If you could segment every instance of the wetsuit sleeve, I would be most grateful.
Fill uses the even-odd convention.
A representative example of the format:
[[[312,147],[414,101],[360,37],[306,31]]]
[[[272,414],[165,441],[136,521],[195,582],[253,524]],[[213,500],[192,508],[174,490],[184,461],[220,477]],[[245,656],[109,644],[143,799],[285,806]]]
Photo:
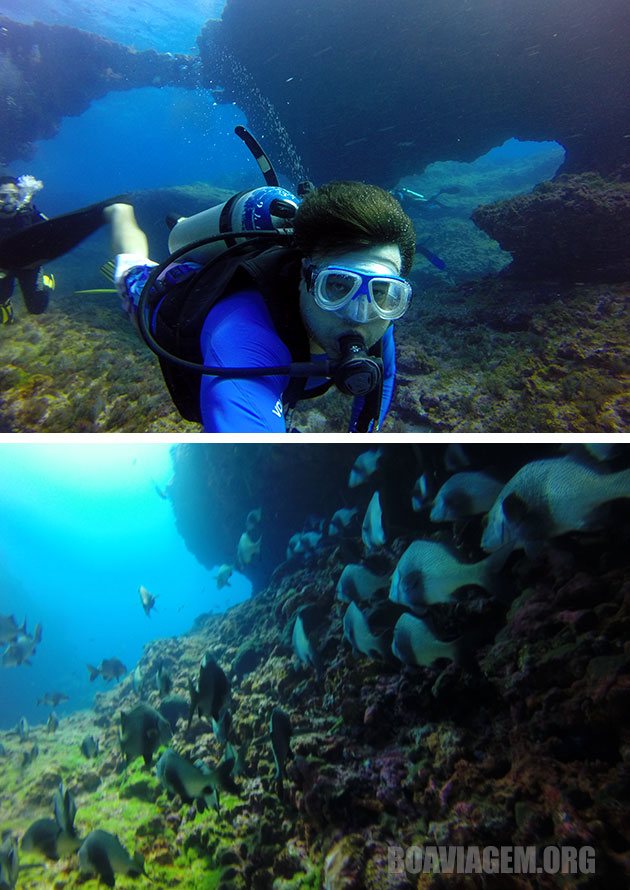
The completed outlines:
[[[379,429],[382,427],[392,401],[395,384],[396,367],[395,346],[393,331],[393,325],[390,325],[382,339],[382,354],[384,379],[379,418]],[[352,413],[349,428],[349,432],[355,432],[358,420],[365,402],[364,398],[360,397],[353,400]]]
[[[227,367],[250,367],[285,366],[291,362],[290,351],[277,334],[261,294],[253,289],[236,293],[219,301],[210,311],[203,325],[200,342],[204,365]],[[288,376],[281,375],[252,378],[221,378],[203,375],[199,402],[205,432],[286,432],[281,398],[289,380]]]

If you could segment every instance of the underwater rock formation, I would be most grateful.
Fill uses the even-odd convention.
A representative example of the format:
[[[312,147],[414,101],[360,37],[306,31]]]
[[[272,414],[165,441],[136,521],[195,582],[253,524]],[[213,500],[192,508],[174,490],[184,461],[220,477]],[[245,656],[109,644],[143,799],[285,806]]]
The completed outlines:
[[[281,131],[274,129],[267,105],[271,102],[311,177],[318,182],[343,178],[367,180],[391,187],[400,177],[438,159],[470,161],[512,136],[525,140],[557,140],[568,152],[563,172],[598,171],[605,175],[629,164],[627,84],[630,80],[630,21],[625,0],[610,0],[594,5],[586,0],[550,4],[545,0],[530,0],[507,7],[492,0],[462,0],[448,4],[414,0],[368,3],[363,0],[322,0],[309,6],[288,0],[228,0],[220,22],[208,22],[200,38],[200,50],[206,76],[226,85],[223,101],[235,101],[245,109],[254,131],[264,136],[271,156],[287,155]]]
[[[619,282],[630,281],[630,183],[604,180],[593,174],[561,175],[552,181],[539,184],[531,193],[477,208],[472,215],[473,221],[500,244],[503,249],[512,253],[513,261],[501,274],[520,279]]]
[[[409,667],[354,655],[342,638],[343,604],[333,594],[346,560],[338,545],[321,547],[308,563],[282,562],[266,589],[222,615],[200,619],[191,634],[148,642],[139,661],[140,684],[125,676],[116,687],[96,696],[93,709],[65,716],[52,736],[41,724],[30,729],[41,750],[37,761],[23,766],[22,745],[15,732],[0,732],[1,828],[21,837],[33,820],[50,812],[52,794],[62,778],[77,801],[76,830],[82,838],[97,827],[117,834],[127,850],[142,853],[151,886],[243,890],[423,890],[500,888],[504,890],[626,890],[629,878],[628,789],[628,708],[630,703],[628,509],[617,502],[606,530],[573,533],[552,539],[536,559],[514,553],[505,569],[506,593],[500,602],[472,588],[460,592],[459,603],[443,607],[444,618],[466,634],[475,620],[485,633],[475,646],[473,663]],[[211,806],[202,811],[165,791],[138,758],[123,768],[118,732],[120,712],[143,700],[157,709],[156,670],[163,664],[173,677],[173,695],[185,698],[203,656],[210,651],[232,683],[233,744],[239,753],[237,793],[221,793],[219,813]],[[393,874],[388,868],[388,846],[515,845],[536,846],[589,848],[597,870],[578,874],[557,869],[535,874]],[[20,850],[20,888],[62,887],[73,890],[84,885],[75,856],[43,864],[41,856]],[[318,641],[324,670],[319,677],[292,658],[291,629],[298,609],[317,604],[325,629]],[[196,719],[188,730],[184,714],[175,721],[173,746],[186,758],[216,765],[223,749],[207,719]],[[282,794],[278,791],[268,726],[271,713],[279,705],[289,715],[293,732]],[[403,527],[380,555],[390,570],[412,538],[435,531],[424,516],[415,528]],[[481,445],[466,452],[475,460],[502,454],[516,462],[542,456],[538,445],[487,452]],[[99,735],[101,753],[90,761],[81,756],[78,744],[87,731]],[[245,666],[245,651],[257,653]],[[304,496],[302,509],[315,506]]]
[[[235,558],[237,545],[249,510],[261,508],[263,534],[260,557],[248,565],[246,572],[258,588],[262,582],[266,583],[274,567],[284,559],[287,542],[286,529],[301,530],[308,515],[323,517],[327,506],[348,483],[345,462],[339,460],[340,449],[345,456],[359,454],[363,446],[349,447],[331,444],[317,448],[309,448],[305,455],[292,457],[284,447],[273,445],[217,445],[210,449],[192,445],[177,445],[173,452],[174,474],[169,490],[178,528],[188,548],[202,564],[210,568]],[[284,492],[299,493],[299,497],[278,497]]]
[[[16,22],[0,15],[0,163],[7,163],[16,158],[29,157],[33,140],[54,137],[62,117],[82,114],[92,101],[110,92],[149,86],[176,86],[192,89],[197,88],[199,72],[196,59],[183,55],[162,54],[152,50],[139,52],[94,34],[64,26],[52,26],[37,22],[31,25]]]

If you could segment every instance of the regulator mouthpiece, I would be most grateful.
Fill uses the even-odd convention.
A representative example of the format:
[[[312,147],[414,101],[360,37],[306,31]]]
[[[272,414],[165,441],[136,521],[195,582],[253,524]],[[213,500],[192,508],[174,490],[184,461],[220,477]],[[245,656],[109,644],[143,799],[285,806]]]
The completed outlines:
[[[357,334],[349,334],[340,338],[339,342],[341,357],[334,374],[334,383],[342,393],[354,396],[366,396],[380,386],[383,376],[382,361],[369,355],[363,339]]]

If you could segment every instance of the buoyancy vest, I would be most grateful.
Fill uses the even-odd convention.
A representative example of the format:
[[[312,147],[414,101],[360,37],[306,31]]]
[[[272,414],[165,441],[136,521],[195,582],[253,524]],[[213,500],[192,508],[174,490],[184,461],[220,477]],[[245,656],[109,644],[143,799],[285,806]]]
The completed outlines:
[[[252,241],[240,246],[237,253],[211,262],[208,266],[174,284],[157,281],[158,290],[163,290],[155,317],[154,336],[167,351],[187,360],[203,365],[200,342],[202,329],[207,316],[218,300],[244,289],[254,288],[262,295],[277,333],[289,350],[292,362],[308,362],[310,358],[309,338],[300,313],[299,295],[302,255],[297,249],[280,245],[270,246]],[[182,417],[195,422],[201,422],[200,393],[202,372],[187,368],[159,357],[161,370],[173,401]],[[292,377],[283,397],[284,406],[293,407],[298,401],[320,396],[333,386],[332,380],[307,389],[307,377]],[[379,418],[380,398],[375,391],[365,399],[357,430],[366,432]],[[372,357],[382,357],[382,343],[380,339],[368,352]]]
[[[47,219],[34,205],[30,204],[24,209],[19,211],[12,216],[6,217],[0,216],[0,240],[32,226]]]
[[[201,330],[208,314],[217,301],[240,290],[253,288],[261,293],[277,333],[290,351],[292,362],[308,361],[310,356],[309,339],[301,318],[299,306],[299,284],[302,255],[296,249],[277,245],[261,249],[260,243],[249,242],[237,256],[228,256],[220,263],[213,262],[206,275],[202,268],[195,276],[194,284],[189,276],[178,283],[166,287],[156,314],[154,334],[159,343],[177,356],[203,364],[200,343]],[[186,419],[201,423],[200,402],[201,373],[160,358],[162,372],[172,398],[179,412]],[[284,397],[285,404],[293,405],[301,398],[319,395],[331,386],[332,381],[305,393],[306,379],[293,377]]]

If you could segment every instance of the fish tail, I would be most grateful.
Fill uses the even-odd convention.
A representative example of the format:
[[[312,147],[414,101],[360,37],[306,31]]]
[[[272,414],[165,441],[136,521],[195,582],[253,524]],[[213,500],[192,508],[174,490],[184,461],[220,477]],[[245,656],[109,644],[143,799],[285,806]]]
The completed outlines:
[[[94,665],[87,664],[87,668],[90,673],[89,679],[92,683],[101,673],[99,668],[92,666]]]
[[[501,574],[506,563],[513,551],[513,542],[509,542],[480,562],[480,571],[482,586],[488,590],[495,596],[500,599],[511,599],[514,592],[514,588],[506,577]]]

